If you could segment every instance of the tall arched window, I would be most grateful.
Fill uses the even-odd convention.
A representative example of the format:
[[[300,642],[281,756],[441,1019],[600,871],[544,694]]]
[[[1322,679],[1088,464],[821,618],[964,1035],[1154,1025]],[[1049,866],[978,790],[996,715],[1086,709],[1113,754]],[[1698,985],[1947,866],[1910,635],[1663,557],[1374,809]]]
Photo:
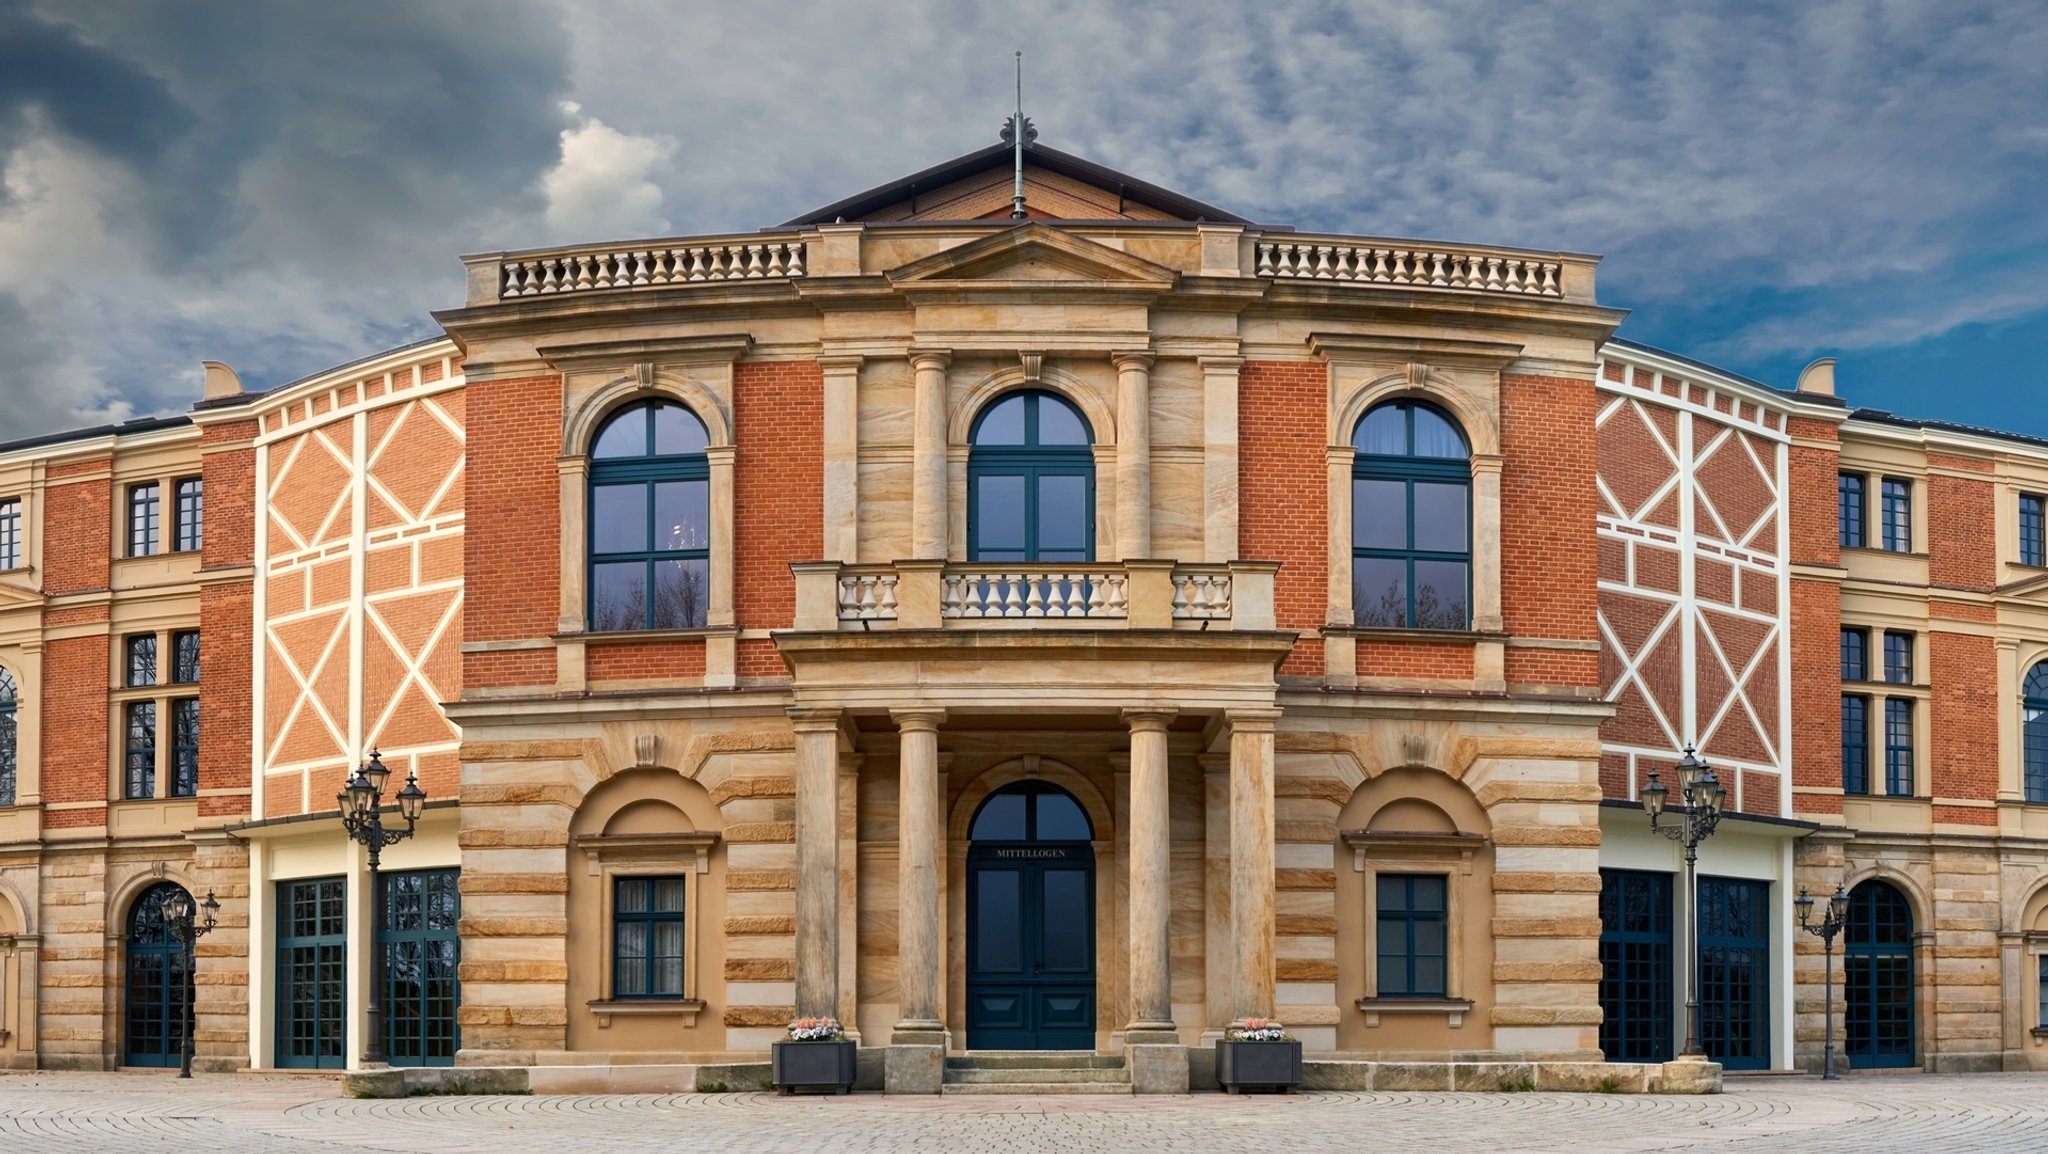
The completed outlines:
[[[2022,702],[2024,799],[2030,803],[2048,803],[2048,661],[2041,661],[2032,667],[2024,681]]]
[[[682,405],[664,399],[632,404],[611,415],[597,431],[591,447],[589,521],[590,629],[600,631],[702,628],[705,624],[709,598],[709,495],[708,436],[703,422]]]
[[[1006,394],[979,413],[970,434],[968,544],[971,561],[1085,562],[1094,559],[1094,466],[1091,431],[1081,413],[1066,400],[1049,392],[1033,390]]]
[[[15,804],[17,787],[17,732],[16,717],[18,690],[12,675],[5,668],[0,668],[0,805],[10,806]]]
[[[1470,450],[1462,431],[1448,415],[1428,404],[1400,399],[1376,406],[1361,420],[1353,436],[1353,600],[1355,624],[1361,627],[1462,630],[1468,628],[1471,580]]]
[[[191,978],[182,944],[171,932],[163,908],[166,898],[179,894],[189,901],[190,894],[174,882],[160,882],[143,891],[131,906],[127,924],[126,957],[126,1023],[124,1061],[127,1065],[172,1066],[180,1061],[187,1023],[187,1004],[191,994]]]

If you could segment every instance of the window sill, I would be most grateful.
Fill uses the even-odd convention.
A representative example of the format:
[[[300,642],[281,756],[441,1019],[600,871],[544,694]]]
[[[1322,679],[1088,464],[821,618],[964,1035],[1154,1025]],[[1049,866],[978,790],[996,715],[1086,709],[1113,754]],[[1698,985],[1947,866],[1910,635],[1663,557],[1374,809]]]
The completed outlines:
[[[1919,559],[1923,561],[1929,559],[1929,553],[1889,549],[1879,546],[1863,545],[1865,546],[1839,546],[1839,552],[1846,553]]]
[[[622,644],[635,642],[701,640],[712,638],[736,638],[740,631],[736,625],[690,629],[668,630],[633,630],[552,634],[551,639],[557,642],[573,641],[588,645]]]
[[[704,1000],[691,998],[649,998],[636,999],[594,1000],[587,1002],[587,1008],[597,1016],[599,1028],[610,1028],[612,1016],[680,1016],[685,1027],[694,1027],[698,1015],[708,1006]]]
[[[1381,1024],[1380,1017],[1385,1014],[1408,1015],[1445,1015],[1450,1028],[1460,1028],[1464,1015],[1472,1010],[1474,1004],[1470,999],[1456,998],[1434,998],[1360,997],[1354,1004],[1365,1013],[1367,1028],[1377,1028]]]
[[[1326,636],[1346,636],[1364,640],[1404,643],[1426,643],[1467,645],[1485,641],[1506,642],[1508,635],[1504,632],[1482,632],[1470,630],[1449,630],[1346,626],[1324,626],[1321,631]]]

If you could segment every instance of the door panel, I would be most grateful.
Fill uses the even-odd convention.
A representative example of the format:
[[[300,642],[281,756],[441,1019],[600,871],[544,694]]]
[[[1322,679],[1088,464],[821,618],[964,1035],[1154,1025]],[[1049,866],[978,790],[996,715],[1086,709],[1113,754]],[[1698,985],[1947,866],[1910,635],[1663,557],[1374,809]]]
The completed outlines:
[[[1703,877],[1698,880],[1700,911],[1700,984],[1701,1044],[1711,1059],[1730,1069],[1768,1069],[1770,1062],[1770,947],[1769,882]]]
[[[1084,844],[1053,847],[976,844],[970,852],[967,1047],[974,1049],[1092,1049],[1095,1044],[1094,925],[1094,874],[1091,849]],[[1004,853],[1023,860],[1004,860]]]

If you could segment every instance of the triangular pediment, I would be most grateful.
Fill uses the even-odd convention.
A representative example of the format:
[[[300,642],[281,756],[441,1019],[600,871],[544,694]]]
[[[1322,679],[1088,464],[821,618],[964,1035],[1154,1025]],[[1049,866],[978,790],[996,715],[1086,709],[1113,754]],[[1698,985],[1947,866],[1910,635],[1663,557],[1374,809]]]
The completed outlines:
[[[1034,283],[1044,285],[1124,286],[1162,291],[1172,287],[1178,276],[1176,271],[1046,225],[1031,222],[904,264],[886,275],[900,287],[1028,287]]]
[[[2001,596],[2012,597],[2036,597],[2048,595],[2048,573],[2032,576],[2001,586],[1997,591]]]
[[[43,605],[46,599],[41,592],[23,584],[0,577],[0,612],[23,607],[35,607]]]

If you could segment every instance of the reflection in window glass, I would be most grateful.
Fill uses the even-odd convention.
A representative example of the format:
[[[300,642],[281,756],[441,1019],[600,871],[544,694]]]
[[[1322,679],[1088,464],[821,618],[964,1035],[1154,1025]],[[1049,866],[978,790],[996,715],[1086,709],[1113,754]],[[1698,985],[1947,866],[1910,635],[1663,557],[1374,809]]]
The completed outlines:
[[[630,404],[609,418],[593,440],[589,516],[589,628],[594,631],[703,628],[708,618],[710,534],[707,434],[704,424],[684,407],[667,400]]]
[[[1088,545],[1086,538],[1087,512],[1086,504],[1087,478],[1075,475],[1042,475],[1038,478],[1037,525],[1038,561],[1083,561],[1087,559]]]
[[[977,516],[980,542],[978,560],[1026,560],[1025,503],[1026,477],[997,475],[980,478],[974,510]]]
[[[648,526],[647,517],[647,486],[640,483],[593,486],[593,509],[591,527],[593,551],[599,553],[636,552],[647,549]]]
[[[1461,431],[1445,414],[1425,404],[1401,399],[1370,410],[1354,432],[1352,540],[1354,623],[1360,627],[1462,630],[1469,627],[1471,525],[1469,451]]]
[[[974,874],[976,885],[976,932],[972,940],[978,952],[973,968],[980,973],[1010,973],[1023,971],[1022,941],[1023,911],[1020,874],[1016,871],[981,869]]]
[[[983,803],[970,832],[970,838],[976,840],[1024,840],[1027,835],[1026,815],[1028,798],[1023,794],[1011,792],[1000,792],[991,796]]]
[[[1091,837],[1089,824],[1078,803],[1065,793],[1046,792],[1036,795],[1036,839],[1052,841],[1085,841]]]
[[[1088,426],[1078,411],[1057,395],[1042,390],[1008,394],[989,405],[975,420],[969,464],[969,555],[976,561],[1084,562],[1093,558],[1094,464]]]
[[[1394,480],[1357,479],[1353,481],[1353,540],[1355,548],[1391,550],[1405,550],[1408,545],[1406,504],[1408,483]]]

